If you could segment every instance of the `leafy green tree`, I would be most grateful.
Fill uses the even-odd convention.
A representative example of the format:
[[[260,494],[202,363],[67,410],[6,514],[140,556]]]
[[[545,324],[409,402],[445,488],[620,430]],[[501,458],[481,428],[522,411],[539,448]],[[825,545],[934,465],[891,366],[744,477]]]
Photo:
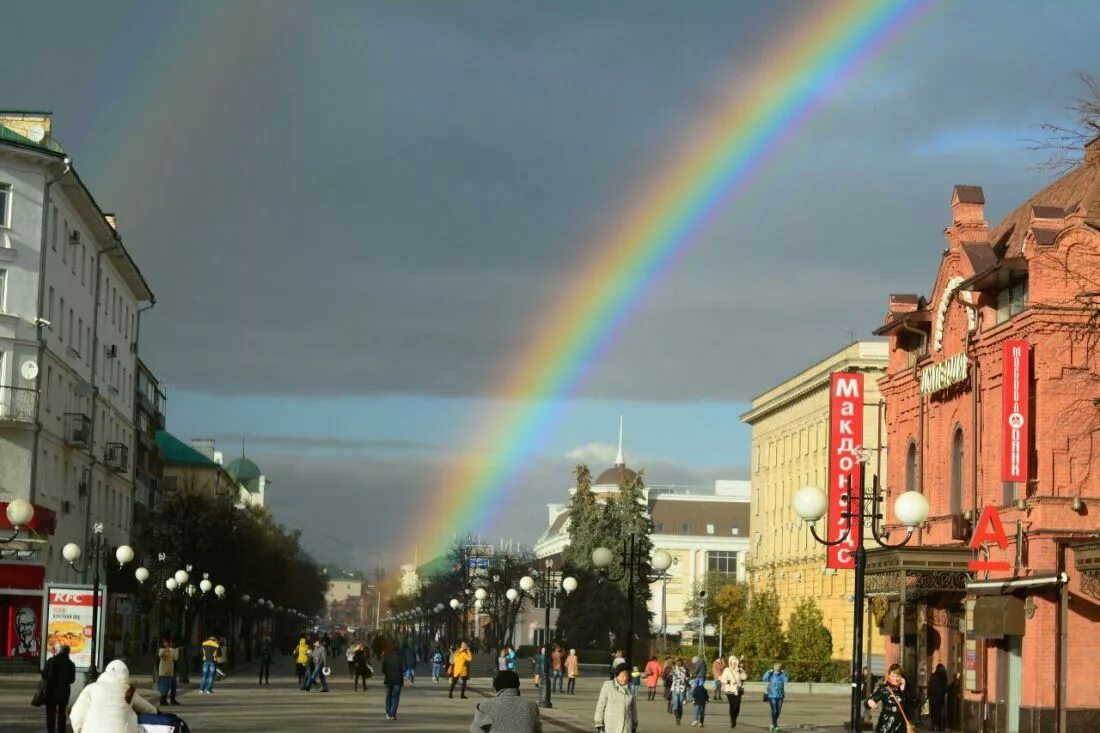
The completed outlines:
[[[830,631],[824,625],[822,613],[812,598],[805,598],[796,607],[789,617],[787,636],[790,663],[788,669],[793,679],[804,681],[822,681],[825,670],[832,655],[832,640]]]
[[[628,577],[620,577],[623,552],[629,550],[625,543],[633,535],[634,541],[633,556],[640,559],[635,571],[633,621],[635,658],[648,647],[651,616],[648,610],[651,589],[645,578],[650,572],[652,522],[648,515],[643,475],[625,475],[614,497],[601,502],[591,491],[591,475],[587,466],[581,465],[575,469],[576,487],[568,508],[570,543],[564,553],[564,572],[578,578],[578,590],[563,600],[558,625],[561,637],[578,647],[604,648],[608,645],[625,648],[628,642]],[[610,573],[615,580],[605,578],[592,567],[591,554],[598,547],[606,547],[614,553]]]
[[[593,549],[609,544],[607,539],[614,519],[607,505],[598,501],[591,489],[592,478],[588,467],[582,464],[574,469],[575,489],[567,508],[570,543],[563,552],[563,572],[578,579],[578,590],[562,599],[558,623],[558,636],[574,647],[604,649],[610,645],[614,614],[608,610],[620,607],[621,595],[614,584],[604,582],[592,567],[591,557]]]
[[[787,642],[780,622],[778,597],[773,590],[752,595],[748,603],[743,630],[739,636],[740,651],[747,660],[746,664],[752,668],[754,673],[757,668],[766,669],[772,661],[786,659],[788,651]]]

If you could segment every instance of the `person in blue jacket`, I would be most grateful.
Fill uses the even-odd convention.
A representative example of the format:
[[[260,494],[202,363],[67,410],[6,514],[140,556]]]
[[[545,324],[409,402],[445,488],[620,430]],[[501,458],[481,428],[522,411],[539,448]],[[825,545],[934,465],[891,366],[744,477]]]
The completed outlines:
[[[770,706],[771,716],[771,724],[769,730],[772,733],[779,730],[778,724],[785,694],[785,685],[789,680],[789,676],[779,661],[775,661],[771,670],[766,671],[761,679],[768,684],[766,694]]]

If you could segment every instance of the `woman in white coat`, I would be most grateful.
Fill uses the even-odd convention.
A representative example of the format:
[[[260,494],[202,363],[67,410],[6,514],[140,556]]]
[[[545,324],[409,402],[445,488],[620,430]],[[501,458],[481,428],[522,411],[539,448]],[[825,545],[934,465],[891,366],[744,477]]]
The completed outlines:
[[[615,666],[615,677],[603,683],[598,700],[595,713],[595,730],[607,733],[632,733],[637,729],[638,723],[636,700],[630,686],[630,668],[626,663]]]
[[[70,720],[74,733],[140,733],[138,722],[138,713],[156,713],[157,709],[135,692],[130,694],[131,687],[128,666],[120,660],[113,660],[95,682],[83,688],[70,713]]]
[[[720,678],[721,690],[725,695],[729,705],[730,727],[735,728],[737,724],[744,690],[743,683],[748,677],[741,660],[736,656],[731,655],[728,659],[728,663]]]

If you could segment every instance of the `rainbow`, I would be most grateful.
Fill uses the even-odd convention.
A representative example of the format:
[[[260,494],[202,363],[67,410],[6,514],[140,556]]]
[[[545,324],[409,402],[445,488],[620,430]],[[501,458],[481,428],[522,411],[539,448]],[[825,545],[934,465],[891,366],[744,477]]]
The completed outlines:
[[[498,381],[496,408],[482,417],[469,452],[456,462],[454,473],[429,504],[435,527],[430,557],[444,551],[454,533],[491,529],[491,520],[548,431],[556,425],[570,396],[618,337],[644,295],[688,249],[718,212],[740,193],[841,85],[887,48],[934,3],[929,0],[898,0],[894,1],[813,3],[809,14],[777,43],[767,44],[768,56],[756,67],[748,94],[742,89],[720,104],[701,130],[694,130],[668,160],[655,167],[654,176],[612,220],[613,224],[593,249],[594,255],[579,268],[570,290],[554,298],[561,306],[533,331],[534,337],[510,363],[508,376]],[[423,524],[412,536],[424,538]]]

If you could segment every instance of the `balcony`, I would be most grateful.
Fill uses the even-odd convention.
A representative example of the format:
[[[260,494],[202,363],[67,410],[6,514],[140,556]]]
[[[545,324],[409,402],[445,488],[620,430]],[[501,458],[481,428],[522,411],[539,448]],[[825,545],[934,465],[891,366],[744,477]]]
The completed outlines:
[[[36,418],[38,390],[3,386],[0,390],[0,422],[9,423],[34,423]]]
[[[86,450],[90,448],[92,422],[88,416],[82,413],[69,412],[71,413],[65,413],[65,440],[67,445],[82,448]]]
[[[128,466],[128,446],[121,443],[106,443],[104,451],[104,465],[110,470],[118,472],[125,471]]]

